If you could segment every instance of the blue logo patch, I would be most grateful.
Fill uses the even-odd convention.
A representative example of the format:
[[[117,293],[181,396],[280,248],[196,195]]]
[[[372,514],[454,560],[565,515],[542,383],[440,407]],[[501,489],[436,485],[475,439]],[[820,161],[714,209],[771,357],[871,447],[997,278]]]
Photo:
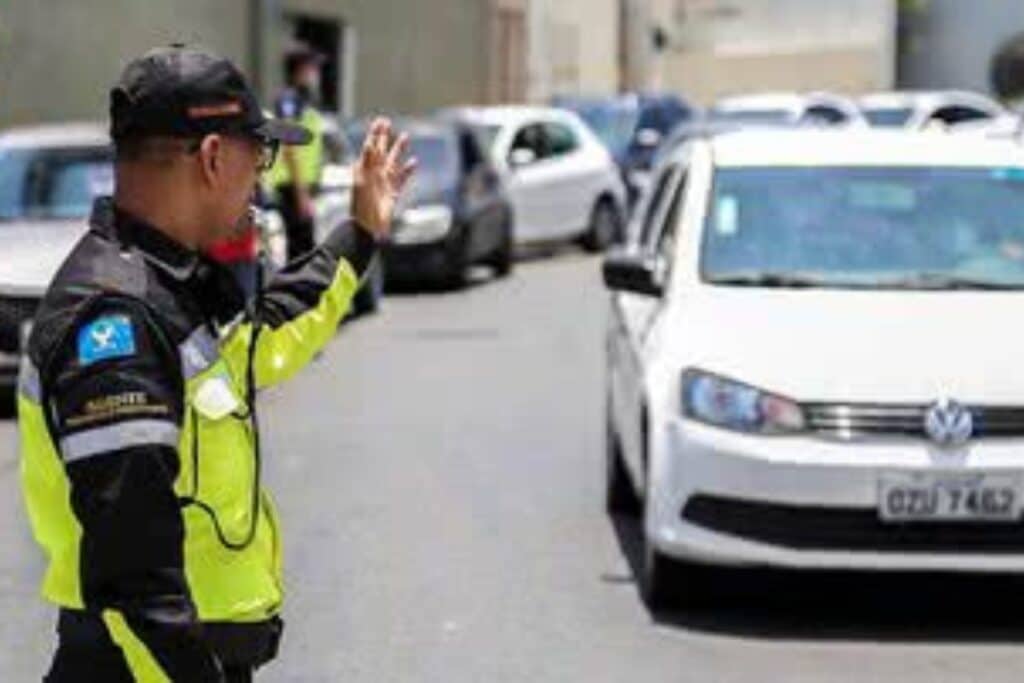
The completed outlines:
[[[136,347],[133,326],[129,318],[124,315],[111,315],[98,318],[79,330],[77,338],[78,359],[80,364],[84,366],[102,360],[135,355]]]

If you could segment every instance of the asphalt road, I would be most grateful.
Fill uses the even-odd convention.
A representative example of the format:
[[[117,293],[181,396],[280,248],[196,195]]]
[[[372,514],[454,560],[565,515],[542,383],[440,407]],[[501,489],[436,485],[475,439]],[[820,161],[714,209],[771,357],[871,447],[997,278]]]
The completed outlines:
[[[652,617],[639,602],[633,579],[637,525],[602,513],[602,303],[597,261],[571,251],[556,258],[525,263],[505,282],[482,281],[461,293],[390,297],[383,314],[348,325],[311,370],[262,399],[269,481],[282,508],[290,582],[282,657],[262,674],[262,681],[470,682],[891,681],[1011,681],[1024,670],[1023,584],[1006,580],[918,577],[730,575],[723,583],[718,606],[703,612]],[[0,422],[0,682],[38,681],[50,653],[53,613],[34,598],[41,561],[29,541],[17,491],[13,422]]]

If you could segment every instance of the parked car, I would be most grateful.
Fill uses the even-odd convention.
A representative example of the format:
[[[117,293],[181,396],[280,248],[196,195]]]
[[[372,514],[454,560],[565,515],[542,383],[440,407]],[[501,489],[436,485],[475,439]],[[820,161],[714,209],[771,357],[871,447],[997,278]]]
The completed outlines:
[[[750,124],[780,124],[818,126],[867,126],[866,121],[856,103],[843,96],[825,92],[801,93],[761,93],[735,96],[719,99],[708,112],[708,117],[711,121]]]
[[[858,103],[869,124],[876,127],[900,127],[910,129],[922,129],[934,125],[951,126],[966,122],[991,120],[1005,113],[1005,109],[997,102],[986,96],[969,91],[943,90],[939,91],[902,91],[871,93],[859,98]]]
[[[443,117],[397,120],[395,128],[410,135],[410,156],[418,160],[417,170],[403,196],[390,241],[384,248],[385,271],[389,282],[439,282],[455,288],[464,284],[470,267],[476,264],[490,265],[498,276],[508,275],[514,267],[514,213],[501,178],[473,129],[454,115]],[[362,120],[350,126],[349,133],[355,147],[361,146],[368,123]]]
[[[694,140],[741,130],[774,130],[796,128],[798,124],[791,124],[782,122],[750,124],[726,120],[718,121],[705,118],[700,118],[682,122],[666,135],[655,152],[652,162],[652,168],[658,167],[681,146]]]
[[[1018,456],[1024,442],[1024,376],[1020,372],[1020,338],[1007,327],[1024,304],[1024,222],[1005,219],[1024,208],[1024,152],[1014,143],[909,132],[804,130],[730,132],[682,146],[656,170],[652,190],[641,202],[628,246],[606,258],[603,277],[611,290],[607,345],[607,507],[643,515],[642,595],[654,610],[678,599],[700,600],[719,566],[849,570],[1024,571],[1024,463]]]
[[[663,139],[680,124],[694,119],[696,111],[678,95],[667,93],[630,93],[611,97],[556,97],[551,104],[574,111],[590,126],[611,153],[619,168],[628,192],[628,202],[631,207],[648,183],[653,157]]]
[[[105,128],[98,124],[78,123],[17,128],[0,133],[0,296],[0,391],[11,392],[16,384],[20,353],[26,341],[34,313],[53,276],[74,245],[87,229],[87,220],[94,197],[110,193],[113,185],[112,154]]]
[[[626,213],[626,191],[619,171],[611,155],[590,128],[574,113],[562,109],[519,106],[505,106],[459,110],[456,114],[471,125],[489,148],[491,157],[508,190],[515,215],[515,240],[519,243],[533,243],[578,238],[587,249],[597,252],[620,239]]]

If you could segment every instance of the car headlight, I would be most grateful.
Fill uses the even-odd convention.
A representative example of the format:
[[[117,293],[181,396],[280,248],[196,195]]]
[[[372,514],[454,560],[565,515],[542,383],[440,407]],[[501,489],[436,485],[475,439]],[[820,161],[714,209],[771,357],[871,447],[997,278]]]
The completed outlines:
[[[788,434],[802,431],[805,427],[803,411],[794,401],[730,380],[705,372],[693,369],[684,371],[682,379],[682,407],[685,415],[696,420],[712,425],[736,431],[765,434]]]
[[[393,235],[392,241],[397,244],[418,244],[436,241],[445,237],[451,229],[453,220],[453,214],[451,209],[444,205],[425,205],[408,209],[402,213]]]

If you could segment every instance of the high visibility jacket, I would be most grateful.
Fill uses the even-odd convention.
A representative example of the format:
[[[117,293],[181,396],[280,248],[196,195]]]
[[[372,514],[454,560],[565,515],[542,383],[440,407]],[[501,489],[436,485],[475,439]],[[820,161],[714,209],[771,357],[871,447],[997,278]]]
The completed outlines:
[[[137,681],[215,680],[216,654],[204,640],[202,624],[259,624],[278,614],[283,600],[281,539],[273,504],[258,482],[258,439],[251,406],[254,389],[286,380],[310,360],[333,336],[374,253],[375,243],[363,230],[343,225],[313,252],[283,269],[254,302],[246,302],[228,271],[115,208],[108,198],[94,205],[90,229],[64,263],[40,306],[21,372],[18,397],[22,486],[32,530],[49,559],[42,590],[46,599],[64,608],[100,614],[114,642],[121,646]]]
[[[311,104],[305,100],[293,89],[285,89],[275,103],[275,113],[277,117],[295,121],[310,131],[313,140],[307,145],[291,147],[279,154],[274,166],[267,172],[266,183],[275,188],[284,185],[294,185],[295,181],[284,157],[286,153],[292,155],[296,162],[300,182],[307,186],[319,185],[324,161],[324,124],[323,115]]]

